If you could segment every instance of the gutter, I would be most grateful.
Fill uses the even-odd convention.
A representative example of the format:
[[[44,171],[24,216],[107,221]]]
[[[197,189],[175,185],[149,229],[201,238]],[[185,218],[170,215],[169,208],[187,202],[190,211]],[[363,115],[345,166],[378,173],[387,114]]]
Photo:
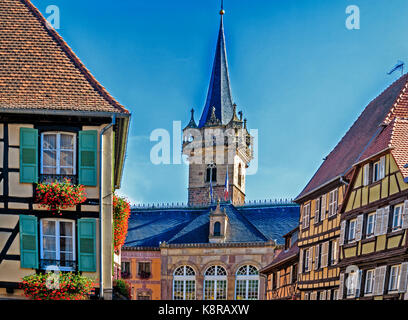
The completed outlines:
[[[100,274],[100,293],[98,297],[103,298],[103,276],[102,278],[103,265],[102,260],[103,252],[102,239],[103,241],[102,226],[102,209],[103,205],[102,192],[102,168],[103,160],[102,162],[103,156],[103,136],[106,131],[116,124],[116,116],[115,113],[112,117],[112,122],[101,130],[99,139],[100,145],[99,151],[100,155],[99,160],[99,197],[100,201],[99,210],[99,224],[100,246],[100,266],[99,270]]]
[[[129,118],[131,114],[121,113],[110,112],[90,111],[68,110],[55,110],[33,109],[20,109],[0,108],[0,113],[11,114],[28,114],[26,113],[41,115],[56,115],[65,116],[69,115],[74,116],[97,117],[106,117]]]

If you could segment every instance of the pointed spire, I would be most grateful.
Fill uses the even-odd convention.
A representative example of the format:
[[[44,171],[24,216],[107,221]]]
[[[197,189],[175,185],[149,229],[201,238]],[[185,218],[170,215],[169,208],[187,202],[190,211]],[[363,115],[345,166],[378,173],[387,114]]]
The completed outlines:
[[[203,127],[210,118],[212,112],[211,108],[215,106],[215,115],[221,122],[224,125],[228,124],[233,116],[233,103],[230,85],[225,40],[223,21],[223,16],[225,12],[222,5],[220,13],[221,17],[220,25],[216,49],[211,78],[205,106],[199,123],[199,128]]]
[[[185,128],[185,129],[190,128],[197,128],[197,125],[194,119],[194,108],[192,108],[191,111],[191,117],[190,121],[186,127]]]

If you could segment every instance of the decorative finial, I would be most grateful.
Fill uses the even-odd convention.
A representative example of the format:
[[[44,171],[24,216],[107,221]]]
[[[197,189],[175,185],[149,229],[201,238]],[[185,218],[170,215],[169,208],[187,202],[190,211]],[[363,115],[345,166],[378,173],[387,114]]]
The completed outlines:
[[[223,7],[223,0],[221,0],[221,7],[220,14],[221,16],[225,14],[225,11]]]

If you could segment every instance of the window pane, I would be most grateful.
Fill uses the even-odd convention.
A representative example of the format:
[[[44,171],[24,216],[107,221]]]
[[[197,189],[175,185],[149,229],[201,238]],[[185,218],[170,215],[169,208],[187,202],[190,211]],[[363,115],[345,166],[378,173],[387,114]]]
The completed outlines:
[[[258,299],[258,280],[249,280],[248,283],[249,286],[248,291],[248,300],[251,300]]]
[[[43,254],[43,258],[49,260],[56,260],[56,252],[54,251],[44,251]]]
[[[237,280],[236,283],[236,300],[245,300],[246,298],[246,280]]]
[[[68,167],[72,167],[73,165],[73,151],[61,151],[60,158],[60,165],[63,166]]]
[[[65,237],[61,237],[60,240],[60,249],[61,251],[65,251],[72,252],[73,251],[73,247],[72,238]]]
[[[73,254],[71,253],[65,252],[61,252],[60,255],[60,259],[61,263],[63,261],[73,261]]]
[[[225,280],[218,280],[217,283],[217,295],[216,299],[219,300],[226,300],[227,298],[227,289],[226,291],[227,285],[227,281]]]
[[[60,148],[66,150],[73,150],[74,146],[74,137],[73,135],[61,134],[60,141]]]
[[[48,149],[55,150],[56,148],[56,134],[44,134],[43,137],[43,149]]]
[[[43,153],[43,166],[52,167],[56,167],[56,151],[49,151],[45,150]]]
[[[215,281],[213,280],[205,280],[205,300],[215,300]]]
[[[55,221],[48,221],[44,220],[43,219],[42,224],[43,232],[42,230],[43,235],[51,235],[55,236],[56,231],[55,226]]]
[[[174,300],[182,300],[184,299],[183,294],[183,281],[174,281],[174,289],[173,287],[174,295]]]
[[[63,236],[72,236],[72,230],[73,224],[70,222],[60,222],[60,235]]]
[[[185,299],[188,300],[194,300],[195,298],[195,281],[193,280],[189,280],[187,281],[186,282],[186,288]]]
[[[43,246],[44,250],[48,250],[55,251],[56,249],[56,238],[52,236],[44,236],[43,239]]]
[[[73,168],[61,168],[60,170],[60,174],[72,175],[73,173]]]

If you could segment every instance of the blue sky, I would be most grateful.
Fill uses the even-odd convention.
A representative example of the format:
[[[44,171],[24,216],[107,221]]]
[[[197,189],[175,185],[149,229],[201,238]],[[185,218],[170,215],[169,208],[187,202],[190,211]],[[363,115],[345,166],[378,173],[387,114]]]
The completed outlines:
[[[233,98],[248,120],[248,127],[259,130],[259,168],[257,174],[247,177],[247,199],[293,198],[302,190],[327,155],[342,137],[368,103],[399,77],[400,73],[386,74],[399,59],[408,63],[408,24],[406,17],[408,4],[407,0],[338,0],[334,1],[320,0],[225,0],[226,13],[224,21]],[[119,1],[99,0],[32,0],[45,17],[47,5],[57,5],[60,10],[60,27],[58,31],[91,72],[112,95],[133,113],[125,169],[120,193],[125,195],[134,203],[183,202],[187,201],[187,187],[188,171],[185,165],[153,165],[150,161],[150,151],[155,143],[149,140],[150,133],[157,128],[172,130],[173,121],[181,120],[183,127],[187,124],[192,106],[196,109],[196,122],[205,102],[219,24],[219,0],[185,0],[167,1],[123,0]],[[348,5],[357,5],[360,9],[360,30],[348,30],[345,26],[347,15],[345,11]]]

